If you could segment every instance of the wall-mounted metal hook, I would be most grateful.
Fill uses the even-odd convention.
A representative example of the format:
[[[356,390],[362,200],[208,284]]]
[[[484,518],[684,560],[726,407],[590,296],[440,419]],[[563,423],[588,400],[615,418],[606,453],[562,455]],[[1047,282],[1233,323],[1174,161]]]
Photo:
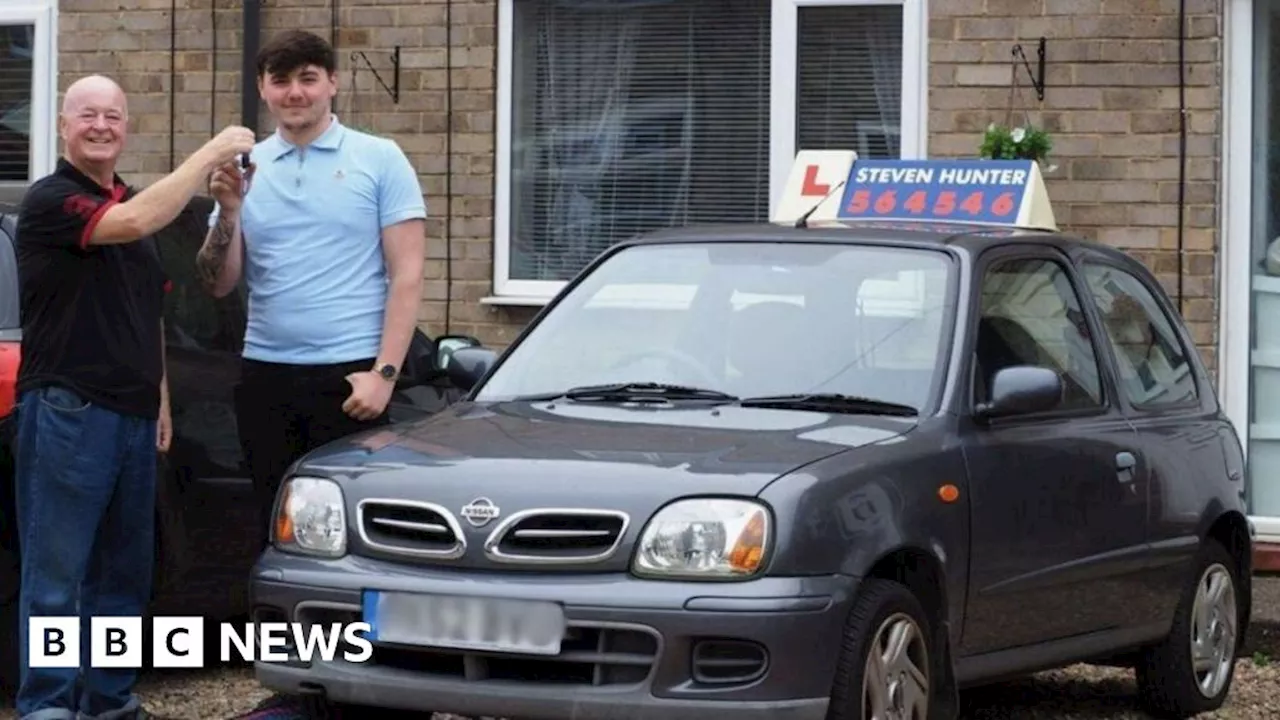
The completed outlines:
[[[1028,60],[1021,44],[1015,44],[1012,51],[1014,57],[1020,59],[1036,91],[1038,100],[1043,101],[1045,94],[1045,68],[1047,39],[1042,36],[1038,42],[1038,71],[1033,74]]]
[[[393,78],[393,84],[390,86],[386,83],[363,51],[353,51],[350,56],[352,61],[363,60],[365,64],[385,91],[390,95],[395,103],[399,103],[400,85],[401,46],[397,45],[389,56],[392,64]]]

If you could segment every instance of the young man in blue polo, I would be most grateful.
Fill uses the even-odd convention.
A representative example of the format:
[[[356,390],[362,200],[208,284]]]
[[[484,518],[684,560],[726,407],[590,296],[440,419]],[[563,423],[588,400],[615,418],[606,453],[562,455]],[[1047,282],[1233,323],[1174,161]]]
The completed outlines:
[[[388,421],[387,406],[414,332],[422,293],[426,207],[415,169],[395,142],[342,126],[331,107],[337,89],[334,49],[321,37],[304,31],[287,31],[264,45],[257,58],[259,92],[277,125],[277,131],[253,148],[247,170],[229,162],[213,174],[209,188],[217,204],[210,218],[210,230],[198,258],[198,270],[208,291],[219,298],[234,290],[243,276],[247,286],[249,307],[237,408],[240,437],[258,497],[264,543],[276,490],[288,466],[301,455],[332,440]]]

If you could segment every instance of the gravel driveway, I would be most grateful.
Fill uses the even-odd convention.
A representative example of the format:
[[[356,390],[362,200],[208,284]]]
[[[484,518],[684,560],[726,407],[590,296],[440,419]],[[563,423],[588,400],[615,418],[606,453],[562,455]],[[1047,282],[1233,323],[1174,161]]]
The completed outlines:
[[[964,693],[963,720],[1146,720],[1149,716],[1134,709],[1136,700],[1132,672],[1077,666],[1065,670],[1043,673],[1024,681],[1004,684]],[[1200,716],[1205,720],[1255,720],[1268,717],[1280,717],[1280,577],[1258,577],[1255,582],[1254,602],[1256,620],[1246,644],[1247,658],[1238,663],[1235,680],[1228,704],[1219,712]],[[141,683],[139,689],[149,709],[165,716],[187,720],[226,720],[247,711],[270,694],[257,685],[247,666],[191,671],[152,672]],[[10,698],[0,699],[0,720],[15,720]],[[422,720],[465,720],[452,715],[423,715]]]

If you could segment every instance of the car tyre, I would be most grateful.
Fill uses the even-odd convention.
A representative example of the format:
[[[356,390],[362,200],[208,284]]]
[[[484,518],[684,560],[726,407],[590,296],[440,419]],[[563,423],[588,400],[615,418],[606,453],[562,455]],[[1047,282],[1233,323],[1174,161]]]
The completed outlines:
[[[1140,700],[1146,711],[1159,718],[1180,719],[1215,710],[1222,706],[1231,688],[1240,641],[1239,632],[1242,605],[1239,596],[1240,584],[1236,562],[1221,544],[1210,540],[1201,550],[1193,581],[1186,587],[1178,606],[1169,635],[1163,642],[1144,651],[1135,668]],[[1197,668],[1197,656],[1202,660]]]
[[[933,624],[917,598],[907,587],[892,581],[874,579],[866,581],[847,619],[827,716],[827,720],[863,720],[885,716],[884,707],[895,709],[903,720],[929,720],[934,705],[937,656],[933,641]]]
[[[337,720],[342,717],[341,709],[338,705],[319,696],[309,695],[300,696],[300,705],[304,712],[306,717],[327,720]]]

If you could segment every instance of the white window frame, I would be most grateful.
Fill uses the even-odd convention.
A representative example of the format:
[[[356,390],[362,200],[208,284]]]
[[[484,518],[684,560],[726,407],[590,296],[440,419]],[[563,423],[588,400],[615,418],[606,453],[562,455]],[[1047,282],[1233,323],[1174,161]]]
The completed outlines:
[[[33,24],[32,89],[29,123],[31,141],[28,183],[53,172],[56,166],[57,152],[57,23],[58,5],[56,0],[10,0],[0,6],[0,26]],[[20,183],[0,183],[8,185]]]
[[[1254,127],[1263,121],[1254,113],[1265,106],[1267,87],[1255,85],[1254,0],[1228,0],[1224,5],[1222,108],[1223,171],[1219,189],[1219,232],[1222,239],[1218,256],[1218,285],[1219,317],[1217,389],[1226,414],[1237,430],[1247,459],[1250,448],[1251,365],[1254,359],[1250,329],[1255,275],[1258,271],[1252,263],[1253,227],[1255,215],[1265,209],[1255,203],[1254,164],[1266,154],[1255,147]],[[1250,519],[1257,532],[1256,542],[1263,544],[1280,544],[1280,516],[1262,516],[1250,507]]]
[[[800,6],[899,6],[903,8],[901,144],[900,157],[911,159],[927,157],[928,35],[928,0],[772,0],[771,38],[770,145],[770,214],[776,205],[796,153],[796,82],[798,45],[797,28]],[[567,284],[563,281],[516,280],[510,277],[511,172],[513,75],[512,68],[513,4],[522,0],[498,0],[498,43],[493,248],[493,294],[481,300],[489,305],[543,306]]]

